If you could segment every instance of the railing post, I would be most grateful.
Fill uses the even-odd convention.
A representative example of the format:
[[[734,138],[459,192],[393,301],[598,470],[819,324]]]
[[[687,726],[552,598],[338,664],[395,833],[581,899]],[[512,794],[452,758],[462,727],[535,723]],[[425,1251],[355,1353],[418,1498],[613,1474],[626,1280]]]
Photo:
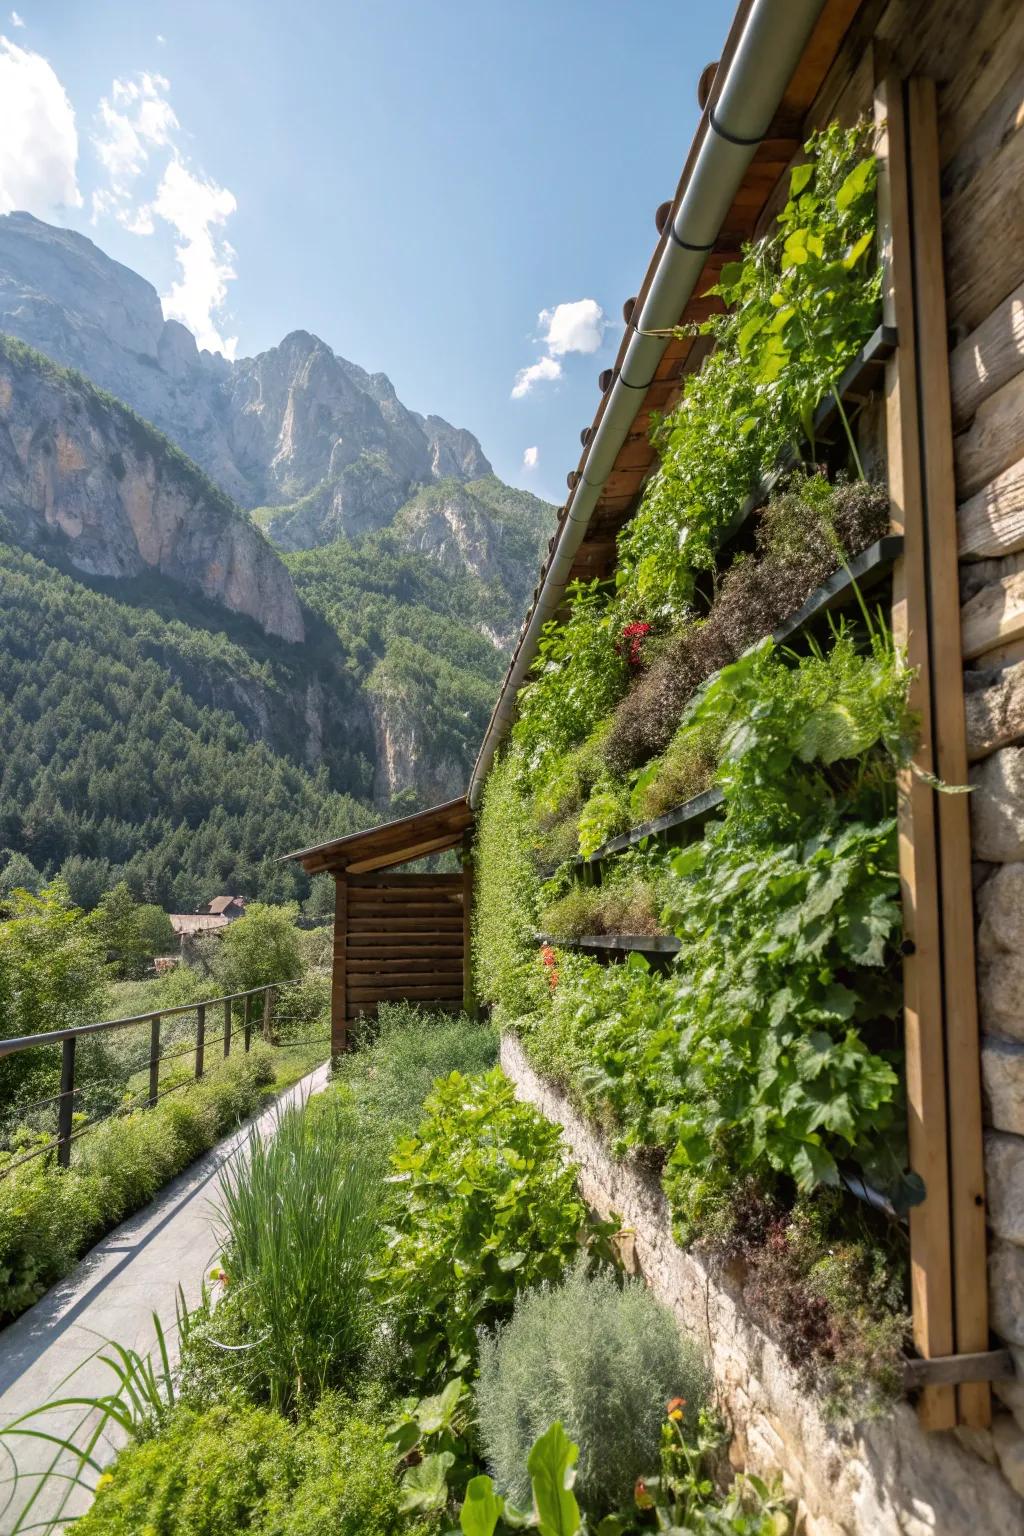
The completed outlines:
[[[247,1054],[250,1050],[251,1036],[251,994],[246,994],[244,1001],[243,1021],[244,1041],[244,1050]]]
[[[74,1091],[76,1038],[70,1035],[62,1041],[62,1052],[60,1098],[58,1108],[58,1137],[57,1160],[59,1166],[66,1168],[70,1166],[72,1123]]]
[[[151,1021],[150,1059],[149,1064],[149,1090],[148,1103],[149,1107],[154,1107],[159,1096],[159,1074],[161,1019],[158,1013]]]
[[[197,1032],[195,1074],[197,1080],[203,1076],[204,1066],[205,1022],[205,1004],[199,1004],[196,1009],[197,1015]]]
[[[223,1052],[225,1059],[230,1055],[232,1020],[232,1001],[226,1000],[224,1004],[224,1037]]]
[[[272,1043],[273,987],[267,987],[264,996],[263,1029],[263,1039],[268,1043]]]

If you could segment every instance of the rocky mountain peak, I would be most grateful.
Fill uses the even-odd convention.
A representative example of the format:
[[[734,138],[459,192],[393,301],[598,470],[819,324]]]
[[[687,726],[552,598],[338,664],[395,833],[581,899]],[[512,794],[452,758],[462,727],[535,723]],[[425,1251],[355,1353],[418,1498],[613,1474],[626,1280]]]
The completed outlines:
[[[436,416],[422,417],[404,407],[387,375],[371,373],[335,354],[326,341],[300,328],[259,356],[232,361],[199,350],[185,326],[164,319],[157,291],[144,279],[107,256],[90,239],[20,212],[0,217],[0,328],[61,364],[82,372],[167,434],[229,495],[244,507],[282,507],[313,495],[319,511],[306,508],[300,521],[284,514],[287,547],[307,547],[338,535],[384,526],[419,484],[451,477],[466,481],[491,472],[476,437]]]

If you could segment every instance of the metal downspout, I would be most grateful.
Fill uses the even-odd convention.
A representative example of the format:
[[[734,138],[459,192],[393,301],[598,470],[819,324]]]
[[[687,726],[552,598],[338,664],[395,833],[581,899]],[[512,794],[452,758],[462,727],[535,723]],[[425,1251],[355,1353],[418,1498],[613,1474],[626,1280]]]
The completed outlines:
[[[763,140],[824,5],[824,0],[754,0],[726,75],[713,94],[706,133],[673,220],[641,311],[631,316],[629,344],[589,448],[582,475],[573,492],[535,604],[495,708],[470,779],[468,801],[474,808],[496,750],[513,719],[516,695],[532,665],[543,626],[559,610],[574,561],[598,501],[667,346],[669,338],[649,333],[671,330],[689,301],[751,159]]]

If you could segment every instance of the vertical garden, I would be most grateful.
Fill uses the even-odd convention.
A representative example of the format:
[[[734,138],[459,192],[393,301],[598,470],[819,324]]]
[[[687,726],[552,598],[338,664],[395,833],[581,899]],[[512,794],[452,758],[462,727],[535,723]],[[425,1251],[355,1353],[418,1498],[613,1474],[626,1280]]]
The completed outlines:
[[[901,1040],[901,925],[896,846],[896,778],[915,745],[906,666],[883,617],[891,548],[888,492],[869,478],[876,458],[863,393],[849,390],[881,318],[873,129],[830,127],[810,140],[773,228],[721,272],[721,311],[700,326],[712,348],[654,432],[661,463],[619,536],[613,576],[570,588],[564,616],[547,625],[506,746],[484,785],[479,831],[475,957],[478,990],[542,1075],[561,1086],[615,1146],[659,1169],[679,1240],[725,1262],[742,1259],[746,1300],[839,1415],[865,1412],[899,1390],[906,1329],[904,1213],[924,1192],[907,1170]]]

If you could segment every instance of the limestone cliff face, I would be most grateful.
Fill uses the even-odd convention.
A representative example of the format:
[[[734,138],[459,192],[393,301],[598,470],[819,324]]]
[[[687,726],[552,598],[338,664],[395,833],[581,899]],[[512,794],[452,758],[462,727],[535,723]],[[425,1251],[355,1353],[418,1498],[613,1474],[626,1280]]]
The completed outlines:
[[[435,743],[427,739],[422,720],[406,700],[391,690],[371,691],[366,696],[375,739],[375,771],[373,783],[373,802],[379,810],[386,812],[396,794],[413,789],[421,803],[428,805],[442,803],[465,791],[466,766],[457,755],[438,751]]]
[[[153,570],[256,620],[267,632],[292,641],[303,640],[304,628],[300,605],[289,574],[259,531],[198,469],[153,428],[78,376],[57,368],[25,346],[0,343],[0,509],[20,543],[55,553],[84,573],[125,578]]]
[[[344,533],[357,534],[384,526],[418,485],[451,477],[466,481],[491,473],[476,437],[436,416],[423,417],[405,408],[385,374],[372,374],[338,356],[321,339],[298,330],[264,353],[234,362],[198,349],[189,330],[164,318],[156,290],[137,274],[109,258],[84,236],[46,224],[23,212],[0,217],[0,328],[63,365],[77,369],[162,430],[242,507],[284,507],[274,539],[287,549],[310,548]]]

